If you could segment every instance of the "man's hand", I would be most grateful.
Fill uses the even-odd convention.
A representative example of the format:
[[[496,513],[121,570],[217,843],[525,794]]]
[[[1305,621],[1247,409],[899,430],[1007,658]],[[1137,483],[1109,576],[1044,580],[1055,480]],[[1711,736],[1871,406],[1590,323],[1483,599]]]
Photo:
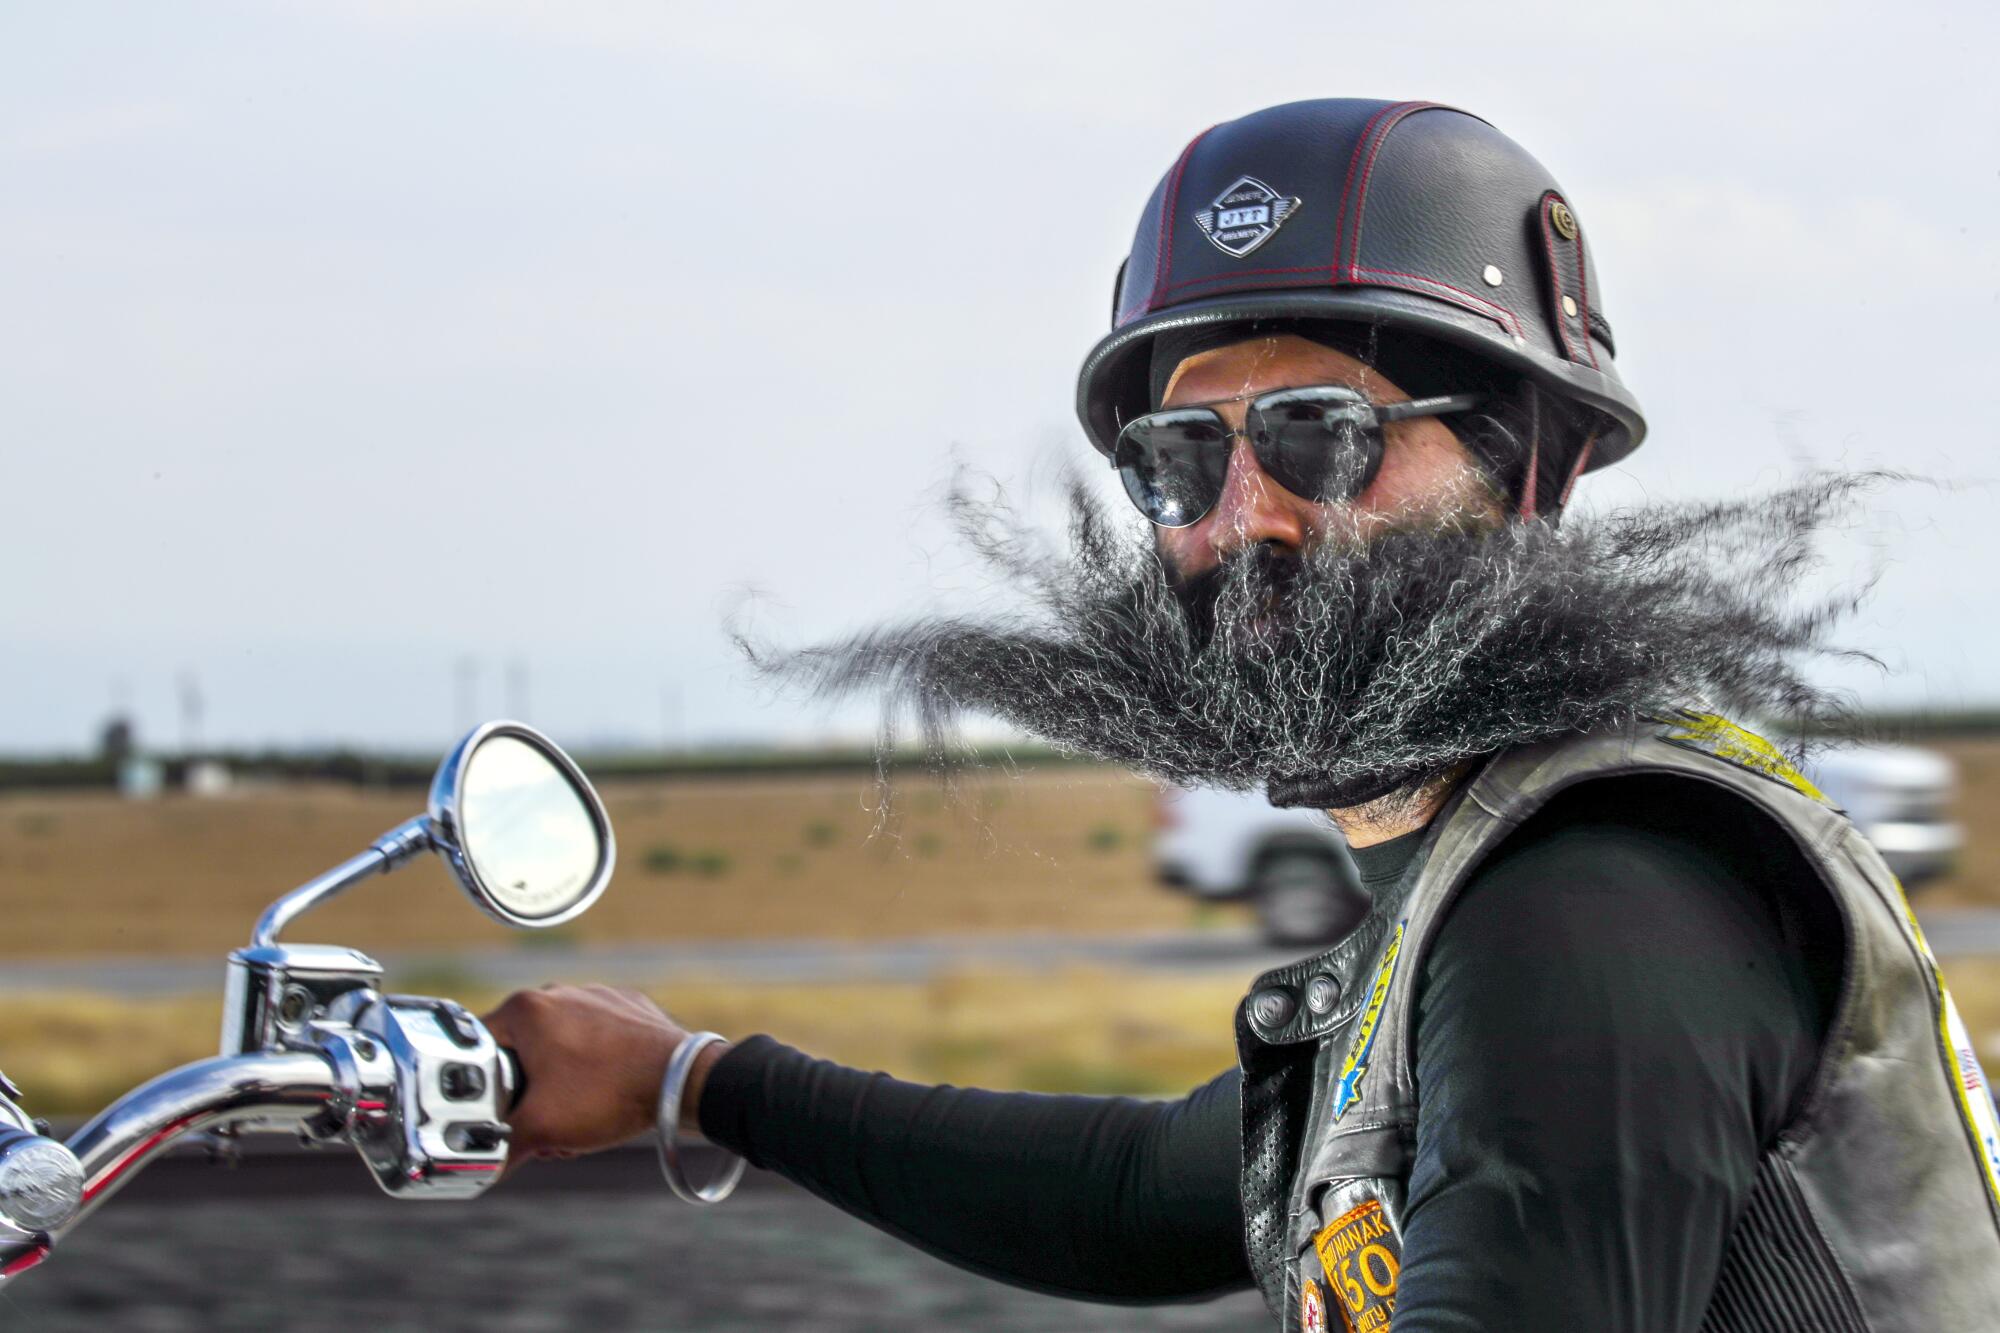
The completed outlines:
[[[513,994],[483,1020],[498,1043],[516,1051],[528,1090],[509,1117],[511,1130],[509,1171],[530,1157],[567,1157],[615,1146],[654,1128],[661,1082],[670,1056],[688,1034],[648,998],[635,991],[597,985],[578,987],[558,985]],[[696,1109],[707,1069],[725,1048],[719,1043],[703,1051],[683,1090],[681,1128],[697,1129]]]

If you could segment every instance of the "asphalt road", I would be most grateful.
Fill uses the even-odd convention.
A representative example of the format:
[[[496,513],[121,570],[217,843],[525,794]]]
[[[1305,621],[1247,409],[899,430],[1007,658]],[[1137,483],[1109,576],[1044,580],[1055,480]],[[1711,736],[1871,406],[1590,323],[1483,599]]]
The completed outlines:
[[[143,1333],[247,1330],[537,1333],[541,1330],[902,1330],[1222,1330],[1266,1327],[1261,1304],[1247,1292],[1202,1305],[1118,1309],[1033,1294],[965,1273],[874,1231],[780,1180],[753,1173],[737,1197],[718,1209],[689,1209],[666,1194],[649,1151],[624,1150],[568,1164],[540,1164],[474,1204],[411,1203],[382,1197],[348,1153],[288,1151],[280,1141],[251,1140],[252,1152],[234,1169],[215,1168],[196,1155],[169,1155],[77,1231],[51,1261],[0,1290],[0,1329],[53,1333],[114,1329]],[[493,985],[527,984],[558,976],[653,982],[679,971],[751,981],[923,976],[980,961],[1030,967],[1089,962],[1175,972],[1255,972],[1283,958],[1243,931],[1123,937],[1025,936],[904,940],[855,945],[797,941],[563,952],[534,951],[383,960],[395,970],[444,965]],[[141,994],[208,989],[220,980],[217,962],[99,962],[0,964],[0,990],[84,986]],[[1940,954],[2000,953],[2000,912],[1938,912],[1924,914],[1925,931]],[[995,1225],[1039,1226],[1039,1218],[1001,1219]]]
[[[381,1196],[348,1154],[254,1156],[227,1172],[184,1157],[161,1161],[71,1235],[52,1259],[0,1289],[0,1328],[28,1333],[268,1333],[541,1333],[545,1330],[762,1330],[804,1328],[849,1333],[950,1329],[1063,1333],[1104,1330],[1237,1330],[1269,1326],[1259,1299],[1247,1291],[1207,1304],[1132,1309],[1092,1305],[1023,1291],[960,1271],[873,1230],[780,1180],[756,1174],[724,1205],[697,1211],[669,1196],[650,1152],[620,1151],[570,1164],[539,1164],[474,1203],[410,1203]],[[1035,1227],[1039,1218],[995,1218],[995,1225]]]
[[[860,942],[817,940],[706,941],[576,949],[536,948],[380,957],[390,977],[447,972],[468,982],[503,988],[531,986],[554,980],[650,985],[682,975],[744,982],[826,982],[846,980],[924,980],[937,974],[980,965],[1028,969],[1088,964],[1161,972],[1241,974],[1245,979],[1300,955],[1298,951],[1273,950],[1247,928],[1101,935],[1039,933],[923,937]],[[84,989],[131,996],[198,993],[220,987],[222,959],[97,959],[0,961],[0,993]],[[1939,956],[2000,955],[2000,909],[1956,909],[1919,913],[1927,938]]]

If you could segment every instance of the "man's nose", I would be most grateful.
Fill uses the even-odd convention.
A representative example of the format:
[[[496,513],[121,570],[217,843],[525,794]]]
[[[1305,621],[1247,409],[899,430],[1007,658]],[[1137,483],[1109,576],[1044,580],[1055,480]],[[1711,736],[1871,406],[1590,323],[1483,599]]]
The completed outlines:
[[[1205,518],[1207,544],[1218,561],[1257,544],[1268,543],[1296,552],[1303,550],[1309,530],[1305,502],[1284,489],[1261,468],[1247,439],[1238,434],[1233,441],[1223,491],[1213,511]]]

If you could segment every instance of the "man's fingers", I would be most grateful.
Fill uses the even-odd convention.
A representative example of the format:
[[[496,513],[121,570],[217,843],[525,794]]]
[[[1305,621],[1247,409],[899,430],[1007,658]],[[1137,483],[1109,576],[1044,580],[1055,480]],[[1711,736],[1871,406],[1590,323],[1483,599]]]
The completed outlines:
[[[517,1144],[511,1144],[508,1156],[498,1179],[503,1182],[511,1178],[520,1168],[533,1159],[533,1155],[522,1151]]]
[[[503,1049],[502,1058],[512,1061],[515,1080],[515,1102],[503,1111],[510,1130],[509,1162],[502,1175],[511,1174],[540,1141],[537,1122],[537,1102],[528,1089],[525,1062],[518,1052],[529,1043],[532,1026],[531,1016],[539,992],[515,992],[481,1019],[495,1043]]]
[[[543,991],[516,991],[505,998],[500,1004],[483,1016],[481,1021],[505,1044],[515,1044],[509,1039],[518,1035],[522,1027],[531,1023],[533,1014],[546,1003],[548,998]]]
[[[502,1010],[497,1009],[481,1016],[480,1021],[498,1046],[513,1048],[518,1047],[518,1034],[512,1022]]]
[[[510,1130],[510,1145],[516,1150],[534,1150],[542,1143],[540,1107],[540,1098],[531,1091],[504,1115]]]
[[[518,1103],[505,1114],[512,1131],[511,1153],[517,1158],[593,1152],[639,1134],[653,1122],[661,1073],[674,1047],[685,1035],[650,999],[635,991],[598,985],[550,987],[511,994],[484,1018],[495,1041],[516,1053],[521,1080]]]
[[[538,990],[513,992],[481,1019],[498,1044],[518,1049],[525,1044],[533,1033],[545,1026],[549,1016],[559,1002],[559,997],[550,986]]]

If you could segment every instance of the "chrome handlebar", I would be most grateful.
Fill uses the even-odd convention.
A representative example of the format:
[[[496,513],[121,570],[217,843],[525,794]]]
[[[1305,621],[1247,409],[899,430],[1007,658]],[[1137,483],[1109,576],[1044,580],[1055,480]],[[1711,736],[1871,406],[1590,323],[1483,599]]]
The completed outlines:
[[[333,1070],[325,1056],[307,1052],[286,1051],[216,1057],[174,1069],[131,1091],[72,1135],[67,1142],[83,1171],[82,1201],[74,1216],[50,1234],[59,1240],[135,1175],[139,1169],[187,1135],[203,1131],[299,1132],[315,1117],[323,1115],[334,1092]]]
[[[83,1127],[65,1144],[44,1136],[46,1124],[30,1121],[11,1100],[0,1094],[0,1284],[33,1267],[49,1254],[52,1246],[155,1157],[189,1134],[205,1131],[296,1129],[323,1112],[334,1083],[327,1060],[312,1053],[282,1051],[219,1057],[172,1070],[134,1089]]]
[[[402,1197],[468,1199],[491,1187],[505,1164],[508,1131],[504,1121],[520,1079],[511,1054],[503,1053],[481,1023],[452,1001],[349,990],[306,1022],[292,1049],[239,1053],[196,1062],[160,1076],[125,1095],[67,1141],[82,1170],[82,1198],[74,1215],[49,1233],[58,1240],[154,1157],[191,1133],[290,1133],[312,1142],[344,1141],[356,1147],[385,1192]]]
[[[0,1074],[0,1284],[33,1265],[147,1163],[192,1133],[291,1132],[310,1142],[344,1141],[356,1149],[384,1191],[400,1197],[465,1199],[497,1182],[507,1158],[507,1117],[525,1086],[518,1063],[473,1016],[451,1001],[383,994],[381,966],[353,949],[282,942],[283,932],[304,912],[427,851],[439,852],[480,909],[517,927],[558,925],[586,909],[609,882],[616,844],[602,802],[575,764],[544,736],[520,723],[495,722],[473,729],[439,766],[426,814],[399,824],[352,859],[280,897],[258,919],[250,945],[229,955],[218,1057],[174,1069],[129,1092],[62,1144],[20,1109],[15,1088]],[[477,801],[487,814],[472,827],[521,826],[547,832],[554,852],[509,868],[506,838],[496,843],[499,868],[465,847],[466,809]]]
[[[0,1093],[0,1284],[40,1262],[58,1242],[163,1152],[196,1134],[290,1133],[310,1142],[344,1141],[356,1148],[383,1190],[398,1197],[466,1199],[496,1183],[505,1162],[508,1131],[504,1120],[523,1087],[518,1064],[468,1012],[450,1001],[382,994],[357,986],[303,1015],[286,1049],[243,1051],[184,1065],[135,1088],[74,1133],[65,1144],[46,1138]]]

